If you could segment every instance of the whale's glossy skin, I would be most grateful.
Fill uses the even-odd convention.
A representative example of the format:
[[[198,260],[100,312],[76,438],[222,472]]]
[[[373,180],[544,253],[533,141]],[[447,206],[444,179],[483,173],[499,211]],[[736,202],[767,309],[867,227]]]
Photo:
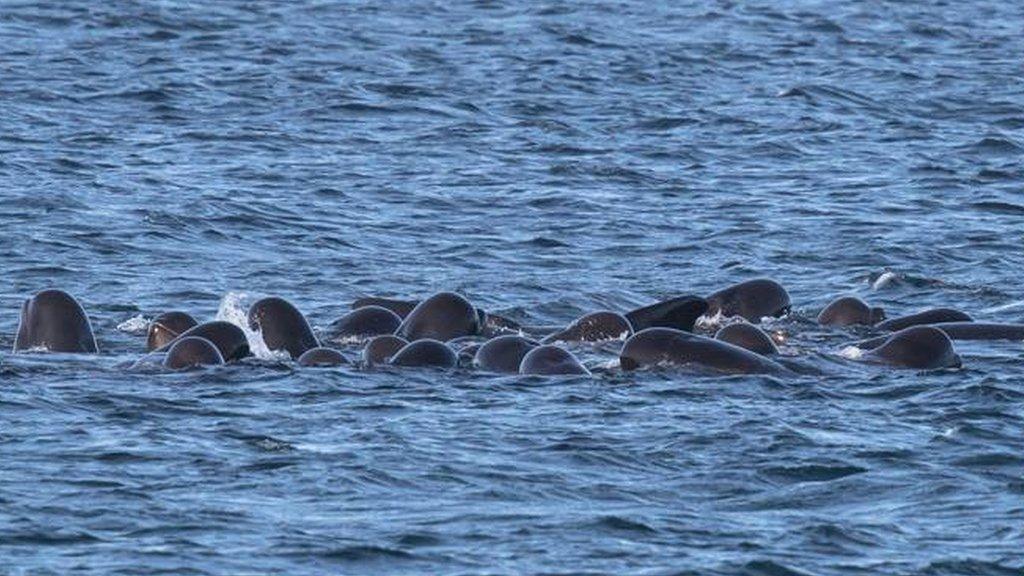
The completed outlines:
[[[715,335],[715,339],[729,343],[764,356],[776,355],[779,351],[771,337],[757,326],[744,322],[740,322],[723,326]]]
[[[478,346],[473,357],[473,365],[477,368],[488,371],[504,373],[517,373],[523,358],[529,351],[540,345],[536,341],[517,335],[502,335],[494,338]]]
[[[877,324],[875,327],[880,330],[891,331],[896,331],[916,325],[923,325],[954,322],[972,322],[973,318],[968,314],[959,310],[948,308],[935,308],[908,315],[886,320]]]
[[[952,342],[945,332],[932,326],[914,326],[892,334],[878,347],[863,355],[861,359],[868,362],[881,363],[897,367],[920,369],[956,368],[961,366],[961,359],[954,349]]]
[[[764,317],[778,317],[784,315],[790,310],[791,304],[790,296],[784,287],[776,281],[764,278],[742,282],[718,291],[707,297],[708,306],[707,315],[714,316],[720,314],[726,317],[740,316],[750,322],[757,323]]]
[[[224,364],[224,359],[215,345],[207,339],[195,336],[188,336],[177,339],[171,344],[163,362],[164,367],[173,370],[185,370],[208,366]]]
[[[305,352],[320,345],[308,322],[298,309],[288,301],[277,297],[267,297],[256,302],[249,308],[248,321],[251,329],[259,332],[268,349],[272,351],[287,351],[292,359],[297,359]]]
[[[322,347],[318,347],[308,350],[300,356],[297,362],[300,366],[307,367],[327,367],[347,365],[351,363],[340,351],[330,348]]]
[[[584,316],[576,320],[565,328],[544,338],[543,343],[560,342],[599,342],[611,340],[623,340],[633,334],[633,327],[627,318],[621,314],[609,311],[598,311]]]
[[[45,290],[39,292],[24,302],[13,350],[15,352],[31,350],[71,353],[97,353],[98,348],[89,319],[83,308],[75,298],[66,292],[59,290]]]
[[[481,330],[480,315],[475,307],[466,299],[460,295],[449,292],[443,292],[434,295],[419,303],[404,319],[396,334],[408,340],[433,339],[444,342],[456,338],[479,334]]]
[[[590,375],[590,371],[580,363],[572,353],[560,347],[552,345],[543,345],[530,350],[523,358],[518,373],[525,375],[541,375],[546,376],[569,375]]]
[[[817,323],[824,325],[840,326],[863,325],[873,325],[885,319],[885,314],[883,309],[879,307],[872,307],[861,299],[853,296],[845,296],[835,299],[823,309],[817,317]]]
[[[343,340],[353,338],[369,338],[380,335],[394,334],[402,322],[402,318],[390,309],[375,305],[368,305],[353,310],[341,318],[332,323],[324,332],[325,338],[333,340]]]
[[[454,350],[443,342],[431,339],[421,339],[409,343],[390,358],[390,365],[406,367],[421,367],[454,368],[458,363],[458,357]]]
[[[186,331],[199,324],[191,315],[184,312],[176,311],[171,311],[159,315],[150,322],[147,331],[147,350],[152,351],[161,348],[169,343]]]
[[[665,328],[652,328],[637,333],[625,343],[620,353],[620,366],[626,370],[667,365],[681,367],[691,366],[732,374],[788,374],[789,370],[768,358],[729,343],[677,330]]]
[[[236,361],[251,356],[250,348],[244,331],[234,324],[224,321],[212,321],[197,325],[181,334],[178,339],[191,336],[196,336],[208,340],[215,345],[226,362]],[[166,352],[170,347],[173,342],[160,348],[156,352]]]

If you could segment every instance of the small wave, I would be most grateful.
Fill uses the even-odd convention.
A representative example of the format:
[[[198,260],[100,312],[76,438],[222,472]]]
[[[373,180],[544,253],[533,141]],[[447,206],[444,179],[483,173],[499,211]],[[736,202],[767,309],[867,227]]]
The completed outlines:
[[[978,201],[970,204],[970,207],[977,210],[999,214],[1019,216],[1024,215],[1024,206],[1012,203],[996,201]]]
[[[365,545],[361,546],[353,546],[321,552],[317,555],[323,558],[339,561],[361,562],[376,561],[383,561],[406,560],[415,558],[415,555],[398,549],[379,546]]]
[[[600,518],[596,523],[598,528],[618,531],[631,532],[643,534],[656,534],[657,530],[642,522],[631,520],[620,516],[610,515]]]
[[[862,473],[868,470],[858,466],[838,464],[832,465],[809,464],[809,465],[769,467],[763,470],[765,474],[776,479],[788,482],[827,482]]]
[[[809,576],[806,572],[796,570],[770,560],[757,560],[748,563],[740,573],[746,576]]]
[[[963,151],[974,152],[989,155],[1006,155],[1011,154],[1016,155],[1021,153],[1022,149],[1021,145],[1006,137],[998,136],[988,136],[972,144],[961,147]]]

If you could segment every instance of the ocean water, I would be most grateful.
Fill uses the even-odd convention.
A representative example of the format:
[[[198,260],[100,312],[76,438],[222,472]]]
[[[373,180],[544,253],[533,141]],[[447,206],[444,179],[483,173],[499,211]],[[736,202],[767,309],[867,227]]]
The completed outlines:
[[[929,373],[862,366],[839,353],[864,331],[817,328],[812,318],[832,297],[854,293],[895,315],[948,305],[993,322],[1024,320],[1024,83],[1020,83],[1024,14],[1014,2],[557,2],[1,1],[0,14],[0,574],[927,574],[1016,575],[1024,571],[1024,377],[1022,342],[958,343],[964,369]],[[143,353],[145,321],[166,310],[186,310],[201,319],[236,318],[260,295],[284,295],[321,328],[342,315],[359,295],[420,298],[438,290],[459,290],[481,306],[531,325],[558,325],[597,309],[623,310],[677,294],[701,294],[759,275],[773,277],[790,289],[795,311],[768,326],[788,338],[783,351],[826,372],[797,378],[727,377],[660,371],[624,375],[611,368],[617,345],[572,348],[596,372],[593,378],[520,378],[469,371],[306,369],[270,359],[182,375],[125,369]],[[90,312],[101,355],[10,354],[22,299],[48,286],[73,292]]]

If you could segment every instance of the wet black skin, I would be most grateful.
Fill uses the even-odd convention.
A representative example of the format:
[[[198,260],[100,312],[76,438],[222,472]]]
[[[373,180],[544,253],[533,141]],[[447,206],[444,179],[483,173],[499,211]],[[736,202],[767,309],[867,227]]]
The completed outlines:
[[[224,364],[224,358],[214,344],[205,338],[190,336],[177,339],[171,344],[163,362],[163,366],[172,370],[185,370],[208,366]]]
[[[20,322],[13,349],[17,352],[33,349],[44,349],[49,352],[70,353],[97,353],[98,349],[91,325],[85,311],[75,298],[62,290],[44,290],[27,299],[22,306]]]
[[[248,321],[251,329],[259,331],[268,349],[272,351],[286,350],[294,361],[307,351],[320,345],[308,322],[298,309],[286,300],[276,297],[268,297],[258,301],[251,306],[248,315]]]
[[[188,330],[198,325],[197,321],[190,315],[184,312],[173,311],[161,314],[150,322],[147,332],[147,350],[152,351],[163,347]]]

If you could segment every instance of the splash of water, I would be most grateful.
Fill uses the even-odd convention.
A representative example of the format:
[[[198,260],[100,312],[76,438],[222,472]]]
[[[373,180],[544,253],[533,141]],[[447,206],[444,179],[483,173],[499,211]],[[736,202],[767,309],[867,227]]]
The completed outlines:
[[[252,354],[260,360],[277,361],[290,361],[290,356],[287,351],[279,350],[270,350],[265,343],[260,331],[251,329],[249,325],[247,312],[251,302],[255,298],[251,295],[243,292],[229,292],[223,296],[218,309],[216,319],[229,322],[239,327],[245,334]]]
[[[877,291],[890,285],[899,279],[899,275],[890,271],[886,271],[879,276],[872,284],[872,289]]]
[[[147,333],[150,321],[141,314],[139,314],[122,322],[117,325],[117,330],[133,335],[143,335]]]
[[[860,359],[864,355],[865,351],[862,349],[855,346],[846,346],[837,353],[842,357],[853,360]]]

